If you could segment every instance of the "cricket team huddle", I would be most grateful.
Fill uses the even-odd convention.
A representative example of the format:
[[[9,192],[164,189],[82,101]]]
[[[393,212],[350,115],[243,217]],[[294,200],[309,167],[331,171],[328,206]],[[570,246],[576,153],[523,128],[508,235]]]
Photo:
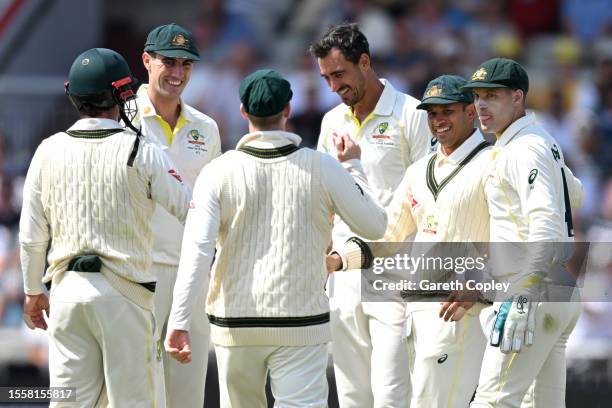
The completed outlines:
[[[300,147],[301,137],[288,131],[292,95],[291,84],[274,69],[260,69],[243,78],[238,90],[241,103],[238,111],[250,128],[233,149],[223,153],[216,121],[180,100],[199,55],[192,33],[172,22],[149,32],[141,57],[149,82],[139,86],[124,58],[113,50],[95,47],[77,56],[69,71],[66,94],[81,116],[71,127],[44,140],[37,149],[26,176],[19,236],[25,295],[24,318],[28,327],[48,330],[50,387],[74,387],[77,401],[50,401],[53,407],[203,407],[209,343],[214,343],[222,407],[267,407],[265,387],[268,376],[276,407],[327,407],[328,394],[327,368],[330,348],[340,407],[462,408],[565,407],[565,346],[579,316],[580,304],[571,284],[563,301],[552,301],[549,271],[563,269],[573,241],[572,208],[580,208],[584,199],[582,184],[565,164],[559,144],[524,107],[530,79],[522,65],[508,58],[494,58],[476,66],[470,79],[449,73],[430,80],[420,100],[395,89],[389,81],[378,77],[371,63],[368,40],[354,23],[332,26],[310,49],[329,88],[342,102],[323,116],[317,150]],[[463,288],[407,291],[400,302],[362,300],[363,275],[375,258],[393,256],[398,245],[408,241],[434,249],[437,243],[507,243],[515,248],[512,258],[489,268],[492,280],[505,289],[491,295]],[[495,135],[494,145],[483,134]]]

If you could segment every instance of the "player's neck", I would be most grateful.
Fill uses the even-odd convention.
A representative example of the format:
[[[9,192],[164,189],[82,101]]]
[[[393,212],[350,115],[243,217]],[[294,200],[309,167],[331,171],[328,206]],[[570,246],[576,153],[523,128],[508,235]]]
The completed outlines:
[[[279,131],[286,132],[287,130],[286,125],[286,121],[279,121],[278,123],[269,125],[270,126],[257,126],[253,124],[249,121],[248,127],[249,129],[249,133],[259,132],[270,131]]]
[[[509,127],[515,122],[526,115],[526,112],[524,108],[518,110],[514,113],[512,118],[509,124],[501,130],[500,131],[495,133],[496,139],[499,140],[508,127]]]
[[[441,150],[443,154],[447,157],[449,156],[467,141],[475,131],[475,129],[471,129],[471,131],[467,131],[463,133],[465,135],[464,136],[453,144],[451,145],[442,145],[441,143]]]
[[[180,115],[180,100],[177,98],[165,98],[155,93],[149,92],[149,97],[154,107],[157,114],[173,129],[177,122]]]
[[[81,118],[82,119],[92,118],[97,119],[110,119],[119,122],[120,118],[119,107],[117,104],[110,109],[106,110],[102,110],[95,116],[82,115]]]
[[[361,124],[375,108],[384,89],[384,85],[380,81],[373,71],[367,76],[366,91],[363,97],[353,108],[353,115],[357,118]]]

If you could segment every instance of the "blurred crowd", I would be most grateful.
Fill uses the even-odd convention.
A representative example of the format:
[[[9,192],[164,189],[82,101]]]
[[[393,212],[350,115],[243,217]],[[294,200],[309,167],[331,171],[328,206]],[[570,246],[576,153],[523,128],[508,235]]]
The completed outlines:
[[[191,29],[196,36],[202,59],[195,65],[191,80],[183,95],[186,102],[214,118],[219,125],[224,150],[231,149],[246,131],[246,124],[239,114],[238,84],[245,75],[262,66],[275,67],[290,79],[293,90],[291,128],[303,137],[305,146],[316,146],[321,118],[326,111],[339,102],[339,98],[328,90],[307,47],[332,24],[346,21],[357,22],[369,39],[374,68],[381,77],[390,79],[396,88],[420,99],[428,81],[438,75],[452,73],[469,77],[478,64],[494,55],[518,59],[526,68],[532,81],[527,101],[528,109],[536,111],[540,120],[561,145],[568,164],[585,185],[585,207],[573,214],[577,240],[612,243],[612,10],[609,0],[322,0],[202,0],[195,6],[191,21],[176,21]],[[9,167],[4,159],[9,136],[0,134],[0,328],[21,327],[22,289],[16,239],[24,171],[28,165]],[[596,349],[612,358],[612,303],[591,302],[584,304],[584,311],[570,344],[569,353],[580,357],[582,351]],[[603,244],[586,261],[597,287],[612,300],[612,251]],[[133,33],[132,42],[123,33],[107,33],[107,47],[119,49],[134,64],[138,61],[146,33]]]

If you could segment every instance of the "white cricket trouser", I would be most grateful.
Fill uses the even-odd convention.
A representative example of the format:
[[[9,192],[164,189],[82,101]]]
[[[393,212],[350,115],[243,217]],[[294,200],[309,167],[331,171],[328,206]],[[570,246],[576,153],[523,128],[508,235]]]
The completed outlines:
[[[533,346],[523,347],[520,353],[503,354],[498,348],[491,346],[487,343],[476,396],[470,408],[515,408],[522,407],[551,408],[565,408],[566,363],[565,354],[567,340],[575,325],[580,313],[580,303],[576,301],[570,302],[540,302],[536,309],[536,328]],[[492,306],[484,309],[480,317],[488,337],[495,319],[495,313],[502,303],[497,303]]]
[[[347,408],[373,407],[378,408],[407,408],[410,397],[409,362],[406,341],[403,331],[406,313],[404,303],[370,302],[361,302],[360,286],[356,285],[356,279],[360,279],[360,270],[332,273],[328,285],[332,285],[330,303],[330,316],[334,370],[340,407]]]
[[[433,302],[412,302],[407,305],[408,317],[407,325],[408,331],[408,346],[411,370],[412,395],[410,408],[467,408],[476,389],[486,342],[480,323],[479,316],[485,305],[477,302],[458,322],[446,322],[438,316],[441,304]]]
[[[327,343],[318,345],[293,347],[285,346],[253,346],[227,347],[215,345],[218,370],[221,408],[266,408],[265,384],[269,372],[272,394],[274,395],[276,408],[327,408],[328,388],[326,370],[328,359]]]
[[[203,289],[197,298],[193,309],[191,326],[189,332],[192,351],[192,361],[187,364],[182,364],[169,356],[164,350],[163,354],[163,368],[165,380],[166,399],[168,408],[202,408],[204,404],[209,345],[210,329],[208,320],[205,312],[206,288]],[[158,328],[162,348],[166,334],[167,324],[172,303],[172,296],[178,267],[160,264],[152,264],[152,272],[157,278],[155,297],[155,313],[156,319],[159,323]]]
[[[138,306],[115,290],[101,273],[67,271],[53,285],[50,296],[49,343],[50,387],[76,387],[77,403],[50,403],[51,407],[95,407],[108,405],[113,408],[152,407],[164,407],[161,367],[161,357],[157,352],[153,313]]]

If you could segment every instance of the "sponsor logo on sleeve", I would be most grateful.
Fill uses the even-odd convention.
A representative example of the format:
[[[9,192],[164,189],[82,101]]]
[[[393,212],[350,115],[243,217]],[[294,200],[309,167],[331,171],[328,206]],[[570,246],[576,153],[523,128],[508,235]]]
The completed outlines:
[[[358,190],[361,194],[363,197],[364,193],[364,192],[361,186],[357,183],[355,183],[356,186]]]
[[[533,189],[533,184],[538,174],[539,173],[537,169],[532,169],[530,173],[529,172],[528,182],[530,186],[530,189]]]
[[[169,174],[177,180],[182,183],[182,178],[178,172],[174,169],[170,169],[169,171],[168,169],[168,174]]]

